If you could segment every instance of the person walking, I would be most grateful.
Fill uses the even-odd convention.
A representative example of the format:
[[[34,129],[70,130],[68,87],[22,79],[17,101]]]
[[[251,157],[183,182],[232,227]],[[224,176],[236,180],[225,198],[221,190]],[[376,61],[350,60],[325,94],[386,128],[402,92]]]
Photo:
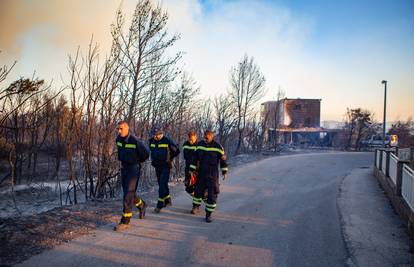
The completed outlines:
[[[146,208],[146,202],[135,194],[136,192],[140,175],[141,164],[149,158],[149,151],[143,143],[135,136],[130,133],[128,124],[125,120],[118,123],[118,135],[116,138],[116,144],[118,152],[118,159],[121,163],[121,180],[123,192],[123,213],[120,221],[118,225],[114,227],[114,231],[120,231],[129,228],[132,215],[132,210],[134,205],[139,211],[139,218],[144,220]]]
[[[208,223],[212,222],[212,214],[215,210],[217,205],[217,198],[220,191],[219,186],[219,173],[218,168],[220,167],[224,181],[227,177],[228,167],[226,155],[222,146],[214,140],[214,134],[211,130],[207,130],[204,135],[204,140],[200,141],[197,145],[196,151],[194,155],[193,162],[190,166],[191,171],[197,171],[198,175],[193,199],[193,207],[191,211],[192,214],[197,214],[202,203],[204,193],[207,189],[207,200],[205,204],[205,209],[206,215],[205,219]]]
[[[149,143],[151,154],[152,165],[155,169],[158,183],[159,187],[159,196],[156,208],[154,210],[155,213],[159,213],[163,207],[172,206],[172,201],[171,196],[169,190],[168,184],[170,173],[172,166],[172,162],[175,157],[179,155],[180,151],[178,147],[170,138],[166,137],[161,129],[157,127],[152,130],[152,137],[149,141]]]

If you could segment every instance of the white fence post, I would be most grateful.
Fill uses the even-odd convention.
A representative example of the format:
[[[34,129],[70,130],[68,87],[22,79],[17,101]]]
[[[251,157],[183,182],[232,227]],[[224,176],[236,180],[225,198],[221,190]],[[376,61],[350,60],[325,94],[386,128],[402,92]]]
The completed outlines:
[[[403,172],[404,164],[410,163],[407,161],[398,160],[397,165],[397,171],[396,188],[396,195],[398,196],[402,196],[402,186]]]
[[[388,154],[386,150],[382,150],[381,154],[382,154],[381,166],[381,170],[384,175],[387,176],[386,174],[387,172],[387,160],[388,156],[387,156]]]
[[[398,158],[395,154],[391,153],[389,159],[389,165],[388,173],[390,178],[394,184],[395,185],[397,184],[398,168],[398,163],[399,159]]]
[[[380,169],[381,167],[381,151],[379,150],[377,150],[377,169]]]
[[[383,149],[379,149],[378,151],[379,155],[379,164],[378,168],[381,172],[382,167],[383,157]]]
[[[388,177],[389,177],[389,169],[390,157],[391,151],[385,151],[386,155],[385,173],[385,176]]]
[[[404,199],[411,209],[411,211],[414,211],[414,172],[408,165],[404,164],[402,170],[402,182],[401,191],[403,199]]]

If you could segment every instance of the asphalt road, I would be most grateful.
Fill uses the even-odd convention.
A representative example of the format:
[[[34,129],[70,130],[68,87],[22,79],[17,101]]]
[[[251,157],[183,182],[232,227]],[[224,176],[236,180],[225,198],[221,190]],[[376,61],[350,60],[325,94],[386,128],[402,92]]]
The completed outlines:
[[[337,204],[339,188],[344,177],[356,169],[371,166],[373,158],[372,153],[351,153],[333,152],[283,156],[271,158],[230,169],[230,179],[223,182],[213,223],[208,224],[204,222],[204,212],[196,216],[190,214],[191,199],[185,192],[173,197],[173,206],[164,210],[159,214],[152,214],[152,206],[145,220],[138,220],[135,215],[130,229],[121,233],[112,231],[113,224],[99,229],[95,234],[82,237],[36,256],[23,263],[22,266],[216,266],[343,266],[350,262],[342,232],[340,215]]]

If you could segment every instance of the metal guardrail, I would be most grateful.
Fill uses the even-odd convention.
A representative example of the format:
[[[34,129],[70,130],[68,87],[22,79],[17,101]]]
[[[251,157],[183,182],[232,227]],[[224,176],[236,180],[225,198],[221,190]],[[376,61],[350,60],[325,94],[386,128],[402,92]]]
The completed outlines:
[[[413,162],[414,158],[411,154],[410,159],[408,161],[407,153],[397,149],[396,151],[387,148],[385,151],[379,149],[375,151],[375,160],[374,175],[378,178],[379,182],[384,189],[392,204],[400,216],[407,224],[410,233],[414,236],[414,217],[412,216],[414,213],[414,166]],[[414,152],[414,148],[411,148],[410,153]]]
[[[376,162],[375,166],[378,168],[380,168],[381,154],[380,150],[377,150],[376,153]]]
[[[394,184],[395,186],[397,183],[398,169],[397,164],[398,166],[398,158],[395,154],[391,153],[390,156],[389,167],[389,171],[388,169],[389,176]]]
[[[404,164],[402,172],[402,188],[401,192],[403,197],[406,202],[410,207],[413,212],[414,210],[414,172],[408,165]]]
[[[401,196],[408,205],[414,213],[414,172],[412,168],[410,168],[409,161],[400,158],[400,153],[398,153],[398,156],[389,150],[376,150],[376,155],[375,162],[377,170],[381,172],[384,176],[389,178],[389,181],[393,183],[395,187],[395,193],[397,196]]]
[[[386,163],[387,153],[386,151],[382,151],[381,169],[381,170],[385,175],[386,173],[386,166],[387,168],[386,164],[387,165]]]

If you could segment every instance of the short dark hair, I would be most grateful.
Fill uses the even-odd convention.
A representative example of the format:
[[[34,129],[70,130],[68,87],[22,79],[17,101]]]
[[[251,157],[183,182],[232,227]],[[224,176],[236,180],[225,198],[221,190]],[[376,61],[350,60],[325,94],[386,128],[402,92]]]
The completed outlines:
[[[163,132],[161,128],[162,127],[156,126],[154,126],[151,130],[150,134],[153,136],[154,135],[159,134],[163,134]]]
[[[121,125],[125,124],[129,126],[128,122],[126,120],[122,120],[118,122],[117,125]]]

